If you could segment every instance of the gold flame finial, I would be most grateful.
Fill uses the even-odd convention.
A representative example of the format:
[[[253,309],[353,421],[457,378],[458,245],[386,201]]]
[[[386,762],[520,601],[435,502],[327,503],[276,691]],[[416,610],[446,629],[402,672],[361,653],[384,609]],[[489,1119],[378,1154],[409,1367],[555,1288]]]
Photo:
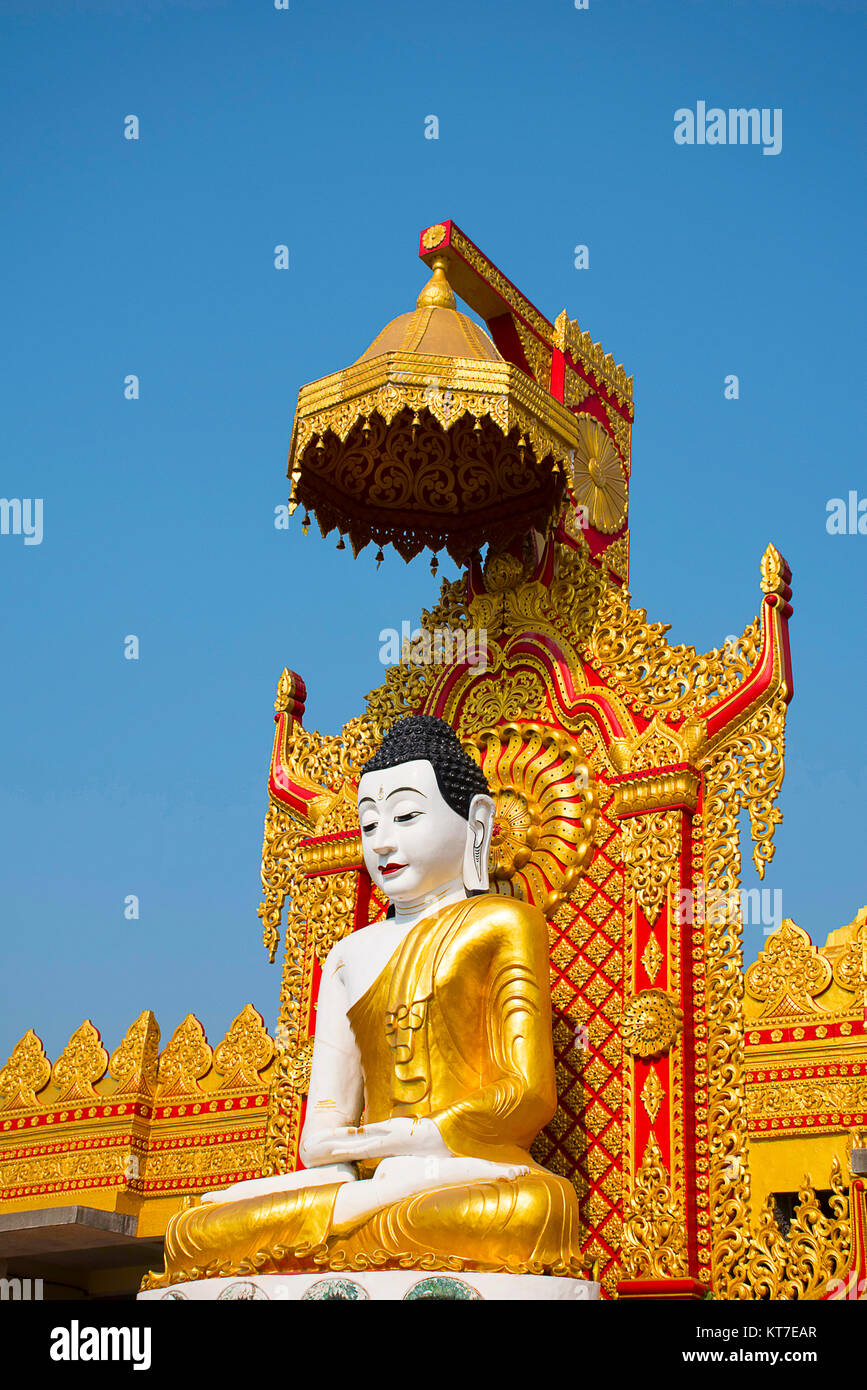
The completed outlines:
[[[432,307],[451,309],[456,309],[456,300],[445,274],[446,260],[438,256],[433,262],[431,277],[420,293],[417,300],[417,308]]]

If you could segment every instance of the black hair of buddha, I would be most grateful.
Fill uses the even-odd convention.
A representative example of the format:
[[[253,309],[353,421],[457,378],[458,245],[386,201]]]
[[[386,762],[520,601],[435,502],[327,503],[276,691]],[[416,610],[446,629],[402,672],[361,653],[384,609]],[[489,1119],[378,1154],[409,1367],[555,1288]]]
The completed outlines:
[[[491,795],[487,781],[481,769],[463,749],[453,728],[443,720],[431,715],[409,715],[397,721],[386,735],[377,753],[362,767],[362,775],[395,767],[409,761],[426,760],[431,763],[441,795],[448,806],[464,819],[468,821],[471,802],[476,795]]]

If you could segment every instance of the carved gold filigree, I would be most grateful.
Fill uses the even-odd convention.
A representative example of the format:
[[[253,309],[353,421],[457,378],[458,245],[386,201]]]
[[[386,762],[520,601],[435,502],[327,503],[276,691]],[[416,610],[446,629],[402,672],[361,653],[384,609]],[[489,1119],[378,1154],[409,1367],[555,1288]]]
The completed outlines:
[[[552,354],[551,349],[518,319],[513,319],[523,351],[531,372],[536,381],[547,390],[550,389],[551,368]]]
[[[761,584],[762,592],[766,594],[774,594],[786,597],[788,590],[787,579],[791,577],[788,567],[780,553],[773,545],[768,545],[762,557],[761,564]]]
[[[605,405],[605,412],[609,426],[622,456],[627,477],[629,477],[631,465],[631,423],[623,418],[618,411],[609,405]]]
[[[843,990],[854,991],[862,987],[867,976],[867,972],[864,968],[864,947],[857,941],[852,941],[835,963],[833,969],[833,977]]]
[[[755,664],[761,639],[760,620],[756,618],[737,640],[703,655],[685,645],[671,646],[664,637],[671,625],[647,622],[646,610],[631,608],[629,592],[623,587],[609,584],[600,596],[598,620],[585,647],[585,655],[602,673],[607,672],[613,682],[634,697],[639,697],[648,714],[674,712],[693,714],[739,685]]]
[[[621,1029],[624,1045],[632,1054],[644,1060],[659,1056],[670,1049],[683,1026],[683,1012],[671,995],[659,989],[642,990],[629,1001],[624,1011]]]
[[[131,1148],[129,1144],[77,1151],[73,1148],[40,1155],[31,1152],[27,1156],[0,1164],[0,1187],[11,1189],[21,1186],[35,1189],[48,1184],[48,1193],[82,1186],[97,1187],[128,1174],[131,1152],[140,1156],[138,1148]],[[54,1127],[55,1143],[61,1131]]]
[[[51,1065],[44,1051],[42,1041],[30,1028],[15,1046],[6,1064],[0,1072],[0,1109],[5,1110],[36,1107],[38,1093],[44,1089],[51,1077]]]
[[[270,1086],[262,1171],[265,1176],[294,1170],[300,1138],[300,1124],[302,1093],[299,1087],[299,1075],[294,1063],[294,1049],[284,1047],[282,1025],[278,1029],[278,1041],[281,1045]],[[287,942],[287,963],[284,969],[284,984],[281,996],[281,1013],[285,1012],[289,1017],[297,1017],[302,1002],[307,996],[310,980],[310,971],[307,967],[308,961],[312,962],[312,953],[306,956],[302,947],[290,938]],[[297,974],[300,978],[298,988],[290,995],[292,977]]]
[[[489,594],[502,593],[515,589],[525,576],[525,567],[522,559],[507,552],[489,552],[483,571],[483,575],[486,589]]]
[[[752,1297],[749,1265],[759,1247],[751,1230],[751,1189],[747,1137],[747,1101],[744,1074],[744,1029],[742,928],[738,894],[741,864],[739,817],[742,806],[748,807],[756,849],[753,857],[761,874],[773,851],[772,828],[781,817],[774,807],[784,771],[785,698],[782,690],[750,718],[709,761],[705,773],[703,872],[705,894],[712,890],[738,905],[732,921],[732,914],[708,914],[705,925],[707,1007],[709,1206],[711,1220],[713,1283],[719,1297]]]
[[[761,1082],[751,1079],[747,1086],[748,1112],[751,1126],[755,1128],[763,1121],[785,1118],[810,1118],[810,1133],[817,1130],[838,1131],[841,1124],[841,1117],[867,1113],[867,1073],[848,1076],[800,1076],[796,1079],[779,1077],[775,1080]],[[820,1123],[823,1117],[827,1124]]]
[[[128,1030],[123,1040],[111,1055],[109,1063],[110,1074],[115,1078],[119,1091],[154,1093],[157,1082],[160,1030],[154,1015],[150,1010],[144,1010]]]
[[[273,963],[279,943],[279,926],[285,901],[291,892],[297,868],[293,858],[295,849],[304,832],[303,828],[293,819],[285,808],[271,803],[266,811],[261,867],[261,878],[264,895],[257,912],[264,924],[263,941],[269,954],[269,960]]]
[[[651,983],[655,982],[664,957],[655,937],[651,932],[640,958],[641,963]]]
[[[467,603],[467,586],[465,578],[456,580],[444,579],[441,585],[439,601],[430,611],[426,610],[422,612],[421,626],[429,630],[440,628],[466,628],[470,621]]]
[[[623,1225],[621,1257],[625,1274],[629,1278],[665,1279],[683,1277],[686,1273],[686,1230],[671,1187],[671,1180],[656,1139],[651,1136],[641,1164],[636,1173],[632,1190],[625,1204]]]
[[[660,716],[656,715],[647,728],[633,743],[627,760],[626,767],[628,771],[662,768],[687,761],[690,750],[687,741],[681,733],[668,727]]]
[[[267,1069],[274,1056],[274,1043],[265,1027],[263,1017],[251,1004],[247,1004],[235,1018],[223,1040],[214,1051],[213,1062],[216,1069],[223,1077],[223,1087],[232,1089],[255,1088],[261,1085],[261,1073]]]
[[[99,1032],[89,1020],[85,1020],[72,1036],[52,1069],[52,1079],[58,1087],[57,1101],[61,1103],[73,1100],[94,1098],[98,1095],[93,1085],[104,1076],[108,1066],[108,1053],[101,1043]]]
[[[511,673],[501,669],[503,656],[493,634],[550,633],[570,652],[589,635],[596,619],[599,597],[607,582],[598,567],[589,562],[585,541],[579,549],[560,549],[555,576],[550,585],[530,580],[499,592],[478,594],[467,608],[465,584],[444,585],[440,606],[422,616],[422,626],[429,630],[472,626],[477,632],[484,630],[488,637],[488,661],[484,673],[473,671],[475,683],[482,687]],[[367,695],[366,730],[378,741],[397,719],[410,712],[443,712],[436,698],[438,684],[449,675],[433,665],[409,666],[401,664],[388,668],[384,684]],[[531,711],[526,707],[502,717],[526,716]],[[573,675],[581,667],[576,654]],[[453,703],[443,717],[450,718]]]
[[[629,577],[629,532],[627,531],[616,540],[606,547],[602,555],[602,564],[623,579],[624,583],[628,585]]]
[[[827,988],[832,978],[832,967],[812,943],[809,936],[790,919],[785,919],[778,930],[769,937],[757,960],[746,972],[745,985],[747,992],[762,1005],[759,1018],[780,1014],[820,1014],[826,1012],[815,1001],[815,997]]]
[[[554,345],[571,356],[574,361],[591,372],[598,382],[607,388],[621,404],[632,403],[632,377],[628,377],[621,365],[616,364],[611,354],[606,354],[599,343],[594,343],[590,334],[581,330],[577,322],[570,320],[565,308],[555,320],[553,338]]]
[[[841,1279],[848,1270],[851,1252],[851,1227],[849,1206],[839,1162],[835,1156],[831,1173],[830,1218],[824,1214],[807,1175],[799,1191],[799,1203],[786,1236],[781,1234],[774,1218],[773,1195],[768,1197],[762,1212],[758,1229],[748,1240],[726,1289],[727,1298],[764,1298],[772,1300],[810,1300],[826,1297],[830,1280]]]
[[[640,1092],[640,1099],[651,1123],[655,1122],[664,1097],[665,1093],[655,1069],[650,1069],[646,1077]]]
[[[600,422],[593,416],[585,414],[577,417],[578,440],[572,456],[570,472],[571,491],[576,503],[586,508],[590,525],[605,534],[611,534],[620,529],[626,516],[627,502],[627,484],[624,469],[616,447]]]
[[[292,1085],[301,1093],[305,1094],[309,1091],[313,1053],[313,1039],[309,1038],[290,1054],[287,1060],[288,1075]]]
[[[462,711],[462,728],[468,734],[487,726],[494,725],[501,721],[530,716],[539,711],[544,701],[545,687],[540,677],[534,671],[520,670],[510,675],[492,673],[490,681],[478,684],[470,694]]]
[[[580,374],[567,365],[565,369],[564,384],[564,403],[571,409],[579,408],[593,392],[593,388]]]
[[[189,1014],[176,1029],[159,1059],[158,1080],[158,1093],[160,1097],[193,1092],[198,1089],[198,1083],[211,1069],[213,1053],[207,1042],[202,1024],[193,1014]]]
[[[306,898],[306,912],[312,935],[313,947],[321,965],[336,942],[352,930],[356,887],[356,874],[353,870],[309,880]]]
[[[822,952],[830,958],[833,953],[833,972],[836,983],[844,990],[861,993],[867,985],[867,905],[857,913],[851,923],[830,935]]]
[[[627,821],[624,827],[624,858],[637,902],[652,926],[658,918],[680,850],[680,812],[673,810],[642,816],[637,816]]]

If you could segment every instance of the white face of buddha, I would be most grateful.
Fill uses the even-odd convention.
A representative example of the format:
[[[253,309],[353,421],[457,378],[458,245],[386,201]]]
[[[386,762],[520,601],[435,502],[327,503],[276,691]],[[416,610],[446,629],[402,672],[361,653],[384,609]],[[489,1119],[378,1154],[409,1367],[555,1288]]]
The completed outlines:
[[[396,905],[408,905],[461,882],[467,846],[474,839],[471,824],[448,806],[440,791],[432,764],[426,760],[412,760],[389,769],[364,774],[359,783],[358,803],[364,861],[371,878]],[[471,806],[471,822],[476,803],[490,803],[490,797],[475,797]]]

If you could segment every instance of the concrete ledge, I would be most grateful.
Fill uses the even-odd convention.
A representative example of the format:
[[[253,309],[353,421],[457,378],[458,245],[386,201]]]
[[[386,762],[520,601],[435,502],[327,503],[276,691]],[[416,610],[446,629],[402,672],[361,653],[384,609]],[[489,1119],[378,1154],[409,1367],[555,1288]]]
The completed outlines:
[[[7,1259],[16,1257],[65,1253],[113,1245],[136,1246],[137,1217],[131,1214],[120,1214],[82,1206],[72,1205],[0,1215],[0,1258]]]

